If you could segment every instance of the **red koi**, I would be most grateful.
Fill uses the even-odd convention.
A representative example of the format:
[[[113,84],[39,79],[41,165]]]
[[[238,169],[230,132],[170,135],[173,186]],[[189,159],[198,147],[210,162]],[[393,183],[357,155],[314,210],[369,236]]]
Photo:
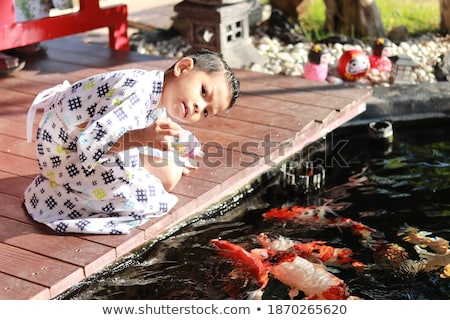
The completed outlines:
[[[210,242],[217,248],[216,252],[223,257],[232,261],[234,265],[250,275],[256,280],[260,288],[264,288],[267,284],[269,280],[268,271],[264,265],[260,255],[250,252],[246,250],[240,246],[224,240],[212,239]]]
[[[250,252],[237,245],[224,240],[214,239],[210,241],[218,248],[217,252],[224,257],[233,261],[234,265],[248,273],[258,281],[260,288],[256,291],[261,292],[265,288],[269,280],[269,273],[286,285],[290,287],[289,296],[293,298],[298,295],[300,290],[311,299],[347,299],[351,298],[346,284],[340,279],[326,270],[322,264],[316,264],[298,256],[294,253],[287,251],[258,248],[252,249]]]
[[[324,241],[314,241],[303,243],[294,241],[281,236],[274,240],[270,240],[266,234],[262,233],[257,236],[257,237],[263,247],[268,249],[287,250],[295,252],[299,256],[311,260],[311,258],[318,259],[326,265],[331,266],[346,267],[351,266],[357,269],[361,269],[364,268],[364,264],[357,260],[353,259],[353,251],[348,248],[336,248],[332,246],[326,245]]]
[[[273,208],[262,215],[266,219],[270,219],[286,221],[295,221],[316,223],[338,227],[346,227],[351,229],[353,233],[360,236],[365,241],[372,241],[374,236],[377,237],[381,237],[380,232],[361,223],[348,218],[344,218],[336,213],[331,206],[310,206],[306,207],[298,206],[290,206],[292,207]]]
[[[267,219],[281,220],[285,221],[289,220],[293,220],[297,218],[298,216],[303,215],[307,215],[311,213],[314,208],[310,207],[292,206],[293,207],[274,208],[263,214],[263,217]],[[316,220],[319,218],[312,216],[314,215],[310,215],[312,220]]]

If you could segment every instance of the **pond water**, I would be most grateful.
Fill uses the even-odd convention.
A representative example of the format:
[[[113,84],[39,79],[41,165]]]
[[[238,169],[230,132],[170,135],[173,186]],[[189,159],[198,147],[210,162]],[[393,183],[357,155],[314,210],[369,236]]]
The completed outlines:
[[[212,209],[166,237],[150,244],[127,259],[66,292],[60,299],[246,299],[249,293],[259,287],[251,278],[234,271],[236,266],[216,252],[210,243],[211,239],[219,238],[239,245],[248,250],[262,247],[256,238],[261,232],[271,237],[282,236],[298,242],[320,240],[335,248],[350,248],[354,258],[367,266],[364,270],[352,268],[328,267],[327,271],[342,280],[353,295],[365,299],[450,299],[450,279],[445,276],[444,267],[427,268],[411,242],[404,240],[406,228],[411,227],[430,234],[422,233],[429,239],[450,238],[450,128],[448,120],[429,124],[425,122],[394,124],[394,138],[392,143],[375,143],[369,138],[366,127],[348,127],[334,131],[323,141],[297,156],[294,160],[301,160],[307,157],[316,167],[323,166],[326,179],[321,181],[320,188],[306,192],[303,187],[289,185],[279,171],[268,174],[250,191],[218,208]],[[273,220],[264,218],[263,214],[271,209],[285,206],[317,206],[331,210],[341,217],[347,218],[376,230],[373,241],[389,245],[377,252],[348,228],[331,223],[312,223],[296,220]],[[271,275],[269,281],[263,292],[262,299],[288,299],[289,287]],[[306,296],[301,291],[294,299],[301,299]],[[409,265],[401,263],[406,260],[413,261]],[[429,252],[429,248],[421,247]]]

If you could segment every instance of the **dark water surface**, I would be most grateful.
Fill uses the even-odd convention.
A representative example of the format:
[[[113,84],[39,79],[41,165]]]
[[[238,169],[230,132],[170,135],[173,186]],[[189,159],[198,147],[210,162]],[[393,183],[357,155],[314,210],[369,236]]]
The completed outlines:
[[[443,268],[431,270],[399,270],[395,264],[381,264],[371,249],[361,243],[360,239],[346,229],[333,226],[284,221],[265,220],[261,215],[271,208],[291,205],[318,206],[326,205],[332,208],[341,216],[355,220],[379,231],[383,240],[402,246],[412,260],[421,260],[412,246],[398,233],[407,226],[430,232],[434,236],[450,239],[450,126],[448,121],[430,124],[418,122],[399,125],[394,123],[394,140],[392,144],[376,145],[369,139],[366,128],[341,129],[329,135],[326,140],[328,147],[308,156],[314,163],[324,165],[326,170],[326,183],[319,191],[306,193],[294,187],[282,187],[281,175],[270,176],[248,196],[244,196],[223,206],[222,210],[212,210],[181,229],[137,252],[132,258],[112,267],[94,278],[87,280],[60,297],[60,299],[246,299],[248,293],[258,287],[251,281],[239,284],[239,290],[230,297],[230,278],[231,264],[217,255],[209,243],[211,239],[220,238],[240,245],[249,250],[260,246],[255,237],[262,232],[272,236],[284,236],[296,241],[322,240],[335,247],[346,247],[353,250],[354,257],[370,267],[362,272],[336,267],[328,270],[346,283],[353,295],[366,299],[450,299],[450,279],[441,277]],[[272,278],[264,291],[263,299],[288,299],[288,287]],[[304,298],[301,292],[296,298]]]

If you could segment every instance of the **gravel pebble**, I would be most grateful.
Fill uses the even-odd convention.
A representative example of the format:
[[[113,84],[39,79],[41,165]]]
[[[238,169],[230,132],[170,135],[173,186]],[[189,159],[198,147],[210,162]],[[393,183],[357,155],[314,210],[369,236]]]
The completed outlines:
[[[281,74],[289,76],[303,76],[303,67],[307,60],[307,55],[313,43],[306,43],[302,42],[294,44],[284,44],[275,38],[271,38],[266,35],[258,36],[254,34],[251,38],[253,44],[260,54],[269,57],[269,62],[264,65],[251,64],[245,68],[249,70],[271,74]],[[393,44],[393,54],[397,55],[401,54],[409,56],[418,65],[414,70],[411,81],[412,84],[429,83],[436,83],[436,78],[433,71],[433,66],[440,62],[442,55],[450,52],[450,42],[449,36],[440,36],[433,34],[427,34],[416,38],[412,38],[407,41],[397,44]],[[140,49],[139,53],[175,58],[181,57],[190,47],[186,40],[179,35],[170,39],[153,43],[147,43]],[[329,70],[331,74],[344,50],[357,49],[365,52],[370,55],[372,51],[371,45],[364,46],[336,43],[330,49],[331,53],[330,66]],[[376,85],[389,86],[389,83],[385,76],[377,74],[376,70],[370,70],[370,85]]]

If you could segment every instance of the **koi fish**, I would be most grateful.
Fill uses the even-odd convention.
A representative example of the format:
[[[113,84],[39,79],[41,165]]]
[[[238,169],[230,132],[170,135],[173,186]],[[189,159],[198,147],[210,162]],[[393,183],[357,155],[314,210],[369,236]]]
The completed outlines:
[[[448,250],[444,253],[441,254],[430,252],[422,248],[418,245],[415,245],[414,248],[419,255],[420,258],[426,260],[426,262],[429,268],[430,267],[439,268],[445,266],[450,265],[450,250]]]
[[[307,297],[307,299],[319,299],[338,300],[347,299],[350,295],[346,284],[340,279],[338,277],[327,271],[324,265],[311,262],[303,258],[296,256],[294,260],[280,263],[274,266],[270,269],[270,273],[277,279],[290,288],[289,293],[289,297],[292,299],[298,295],[301,290]]]
[[[265,249],[280,250],[286,251],[290,250],[296,253],[296,255],[311,261],[312,258],[319,260],[328,266],[347,267],[353,267],[359,270],[364,269],[364,263],[357,260],[353,259],[353,251],[348,248],[336,248],[332,246],[326,245],[324,241],[314,241],[303,243],[294,241],[290,239],[280,236],[277,239],[271,240],[266,234],[262,233],[257,236],[257,238]]]
[[[335,212],[328,207],[322,206],[318,207],[314,206],[289,206],[291,207],[273,208],[263,214],[263,217],[266,219],[288,221],[295,220],[309,222],[316,222],[320,223],[327,224],[335,223],[337,218],[339,217]]]
[[[269,219],[287,221],[295,221],[316,223],[338,227],[349,227],[353,233],[360,236],[365,241],[372,242],[376,238],[383,237],[383,235],[378,231],[352,219],[343,217],[336,213],[331,206],[310,206],[306,207],[300,206],[290,206],[292,207],[273,208],[263,214],[264,219]]]
[[[420,231],[416,228],[411,227],[409,226],[405,226],[407,227],[398,234],[401,235],[407,234],[403,238],[403,240],[416,245],[424,246],[428,247],[433,251],[438,254],[445,254],[449,249],[449,241],[441,237],[433,236],[435,237],[428,237],[433,233],[425,231]]]
[[[409,257],[409,253],[402,247],[400,245],[385,241],[378,241],[371,246],[374,251],[374,258],[377,264],[377,265],[389,267],[401,266],[403,264],[407,261]]]
[[[403,230],[398,235],[406,235],[402,239],[415,245],[414,248],[420,257],[426,264],[428,270],[436,269],[444,267],[441,276],[443,278],[447,277],[448,272],[450,268],[450,256],[449,241],[441,237],[435,236],[429,236],[433,233],[426,231],[420,231],[416,228],[408,226]],[[429,247],[433,252],[426,250],[425,247]]]
[[[256,279],[260,286],[258,290],[260,294],[253,294],[254,297],[262,297],[262,292],[269,280],[268,275],[270,274],[290,288],[289,292],[289,296],[292,300],[301,291],[310,299],[346,299],[351,297],[347,287],[343,281],[331,273],[321,264],[315,264],[293,253],[262,248],[254,248],[250,252],[239,246],[224,240],[212,239],[211,243],[215,245],[219,249],[218,253],[224,257],[231,260],[236,267],[244,269],[252,276]]]
[[[430,237],[431,233],[419,230],[409,226],[405,226],[407,227],[397,233],[402,236],[404,241],[414,244],[414,248],[420,259],[416,260],[409,259],[409,254],[404,248],[396,244],[385,241],[379,241],[373,244],[371,248],[375,251],[374,255],[377,265],[392,268],[397,272],[405,274],[416,274],[419,272],[428,272],[444,267],[440,276],[446,279],[450,266],[450,255],[449,242],[443,238],[434,236]],[[432,251],[426,250],[428,246]]]
[[[268,271],[264,265],[259,254],[252,253],[246,250],[240,246],[224,240],[213,239],[209,242],[216,247],[216,253],[227,259],[232,261],[234,265],[250,275],[255,279],[258,284],[260,288],[264,288],[267,284],[269,280]]]

